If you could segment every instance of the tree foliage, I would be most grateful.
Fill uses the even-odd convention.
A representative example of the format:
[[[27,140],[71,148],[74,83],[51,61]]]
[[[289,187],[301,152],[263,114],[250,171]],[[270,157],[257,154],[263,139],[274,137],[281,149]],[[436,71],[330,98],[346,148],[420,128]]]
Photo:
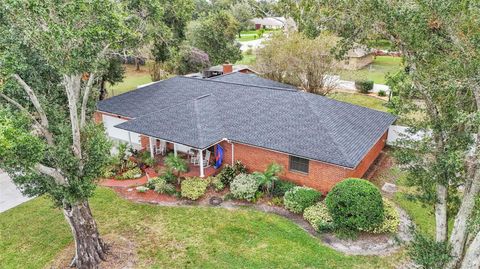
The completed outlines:
[[[471,268],[480,264],[480,233],[467,229],[468,222],[472,220],[475,198],[480,194],[480,168],[479,164],[480,141],[480,90],[479,77],[480,63],[479,20],[480,10],[476,1],[385,1],[369,0],[336,2],[332,2],[331,10],[336,9],[334,24],[331,28],[337,30],[344,39],[341,51],[344,52],[356,42],[367,44],[372,34],[389,40],[404,57],[406,69],[390,78],[390,84],[397,96],[393,98],[392,106],[398,114],[403,115],[413,132],[422,131],[430,134],[420,141],[404,140],[404,150],[399,151],[397,158],[408,172],[408,182],[418,190],[419,198],[435,206],[436,232],[436,241],[450,244],[451,248],[450,254],[452,258],[445,268]],[[455,218],[451,235],[447,238],[449,233],[447,223],[449,218]],[[423,115],[412,118],[412,114]]]
[[[234,63],[242,58],[241,52],[239,46],[235,40],[238,29],[238,23],[230,13],[221,10],[220,12],[211,14],[206,17],[189,23],[187,27],[186,39],[190,45],[204,51],[208,54],[212,64],[221,64],[225,62],[230,62]]]
[[[328,77],[336,68],[335,56],[330,51],[335,47],[337,38],[331,35],[323,34],[314,39],[306,38],[302,33],[291,33],[287,35],[279,33],[275,35],[270,39],[264,42],[265,46],[258,49],[255,69],[270,79],[298,86],[308,92],[323,95],[327,94],[336,87],[336,82]]]

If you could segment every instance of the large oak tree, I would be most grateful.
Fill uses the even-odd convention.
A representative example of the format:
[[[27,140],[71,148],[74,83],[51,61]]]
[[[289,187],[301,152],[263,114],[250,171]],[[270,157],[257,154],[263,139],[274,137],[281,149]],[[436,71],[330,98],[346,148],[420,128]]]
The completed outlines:
[[[478,199],[480,192],[480,27],[480,8],[477,1],[460,0],[425,1],[421,0],[408,1],[390,0],[346,0],[344,1],[324,1],[331,12],[337,12],[331,21],[333,29],[339,30],[345,41],[344,51],[355,42],[368,43],[369,36],[378,35],[390,41],[402,54],[405,60],[406,70],[393,77],[390,82],[398,96],[394,97],[393,105],[398,113],[410,119],[409,123],[414,131],[423,131],[432,133],[421,141],[411,141],[406,138],[407,147],[399,152],[398,159],[408,171],[408,180],[411,185],[416,187],[420,198],[433,205],[435,209],[436,237],[437,244],[444,244],[448,261],[442,264],[439,259],[434,267],[457,268],[480,268],[480,236],[478,206]],[[449,232],[448,219],[453,219],[453,227]],[[412,118],[413,113],[424,116]],[[424,262],[418,254],[417,261]]]
[[[129,30],[136,21],[128,21],[129,17],[119,2],[106,0],[78,1],[43,0],[6,0],[0,2],[0,62],[1,66],[0,111],[0,167],[6,171],[27,195],[49,195],[58,207],[62,208],[65,217],[71,227],[76,249],[72,264],[79,268],[97,268],[99,263],[105,258],[107,247],[100,236],[88,202],[95,188],[95,184],[109,159],[110,144],[105,136],[103,127],[94,124],[91,120],[97,92],[92,90],[98,77],[104,72],[110,55],[115,50],[136,38]]]

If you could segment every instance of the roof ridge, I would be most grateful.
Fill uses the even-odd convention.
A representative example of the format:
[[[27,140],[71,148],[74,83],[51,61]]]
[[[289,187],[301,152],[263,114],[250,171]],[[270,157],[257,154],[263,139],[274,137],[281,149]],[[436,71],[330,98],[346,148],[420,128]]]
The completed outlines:
[[[274,87],[264,86],[252,84],[247,84],[231,82],[221,81],[210,79],[199,78],[182,76],[178,76],[176,77],[182,78],[196,80],[206,82],[220,83],[233,85],[237,85],[246,87],[250,87],[263,88],[267,89],[284,91],[291,92],[298,92],[298,90],[285,88],[279,87]]]
[[[203,145],[202,137],[200,133],[201,131],[201,127],[199,121],[199,114],[198,101],[206,97],[208,97],[211,95],[207,95],[196,98],[193,102],[194,104],[195,117],[195,120],[196,132],[199,144]]]
[[[347,155],[342,149],[342,148],[337,140],[332,135],[329,129],[323,124],[322,123],[322,128],[325,129],[326,133],[335,145],[335,147],[341,154],[345,161],[347,161],[350,165],[351,163],[350,157],[349,159]],[[323,123],[326,122],[322,120],[322,118],[312,106],[312,104],[304,94],[301,94],[304,92],[299,92],[299,93],[304,100],[306,101],[309,108],[317,118],[317,119]]]

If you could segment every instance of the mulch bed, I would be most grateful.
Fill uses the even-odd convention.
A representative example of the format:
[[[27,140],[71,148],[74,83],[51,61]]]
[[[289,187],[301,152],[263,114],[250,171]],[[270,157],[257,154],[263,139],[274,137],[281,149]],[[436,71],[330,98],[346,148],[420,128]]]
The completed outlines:
[[[101,262],[100,268],[117,269],[125,269],[136,268],[136,266],[138,259],[136,255],[136,247],[134,243],[128,239],[123,237],[109,234],[102,237],[109,247],[109,251],[107,254],[106,261]],[[70,268],[69,265],[73,256],[75,252],[75,246],[73,242],[69,245],[58,254],[52,263],[45,268],[57,269],[64,268]]]

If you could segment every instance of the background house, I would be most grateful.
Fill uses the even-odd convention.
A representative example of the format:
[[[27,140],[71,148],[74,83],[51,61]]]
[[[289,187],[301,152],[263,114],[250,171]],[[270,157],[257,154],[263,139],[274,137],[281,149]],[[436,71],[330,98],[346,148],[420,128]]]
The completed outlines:
[[[362,47],[359,47],[351,49],[347,52],[346,59],[342,61],[341,60],[339,67],[343,69],[350,70],[356,70],[361,69],[367,66],[373,62],[375,57],[374,52],[370,50],[367,48]]]

